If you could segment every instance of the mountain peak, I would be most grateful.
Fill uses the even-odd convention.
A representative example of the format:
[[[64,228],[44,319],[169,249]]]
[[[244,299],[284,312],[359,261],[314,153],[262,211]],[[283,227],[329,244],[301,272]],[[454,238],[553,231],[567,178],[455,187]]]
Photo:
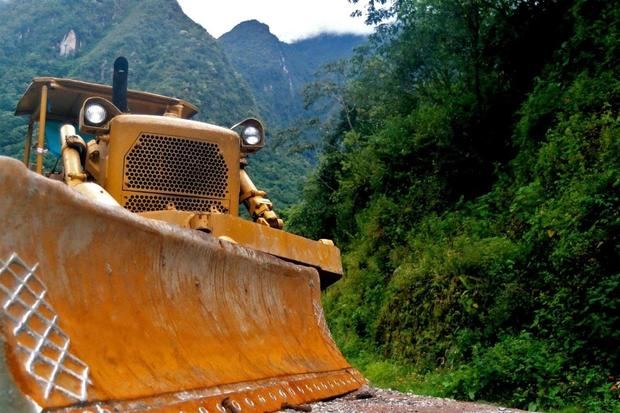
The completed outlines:
[[[218,40],[228,58],[259,99],[257,103],[264,118],[273,125],[284,126],[303,114],[303,89],[305,84],[312,81],[314,73],[319,67],[327,62],[349,57],[355,47],[366,39],[360,36],[324,34],[294,43],[284,43],[269,31],[269,26],[256,20],[249,20],[239,24],[230,31],[222,35]]]
[[[264,34],[268,34],[273,35],[270,30],[270,27],[266,24],[259,21],[255,19],[244,21],[238,24],[234,27],[227,33],[241,33],[239,32],[258,34],[256,33]]]

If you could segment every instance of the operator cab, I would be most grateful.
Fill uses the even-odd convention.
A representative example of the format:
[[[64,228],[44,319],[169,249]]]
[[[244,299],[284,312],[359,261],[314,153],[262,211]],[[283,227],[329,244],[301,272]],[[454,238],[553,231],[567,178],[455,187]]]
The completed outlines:
[[[163,211],[183,211],[195,213],[218,213],[238,216],[240,203],[244,204],[255,222],[277,228],[282,228],[283,222],[276,215],[265,193],[256,188],[245,171],[248,154],[258,151],[264,146],[264,128],[261,122],[253,118],[247,119],[229,128],[191,120],[198,111],[197,107],[181,99],[127,89],[127,61],[121,57],[115,61],[113,86],[104,85],[69,79],[47,77],[35,78],[17,105],[16,116],[29,116],[29,126],[24,148],[24,163],[30,167],[34,123],[39,122],[37,142],[35,146],[35,171],[43,174],[43,157],[46,152],[63,161],[65,182],[72,186],[87,182],[99,185],[122,207],[136,213],[157,213]],[[79,161],[66,161],[64,149],[76,151]]]

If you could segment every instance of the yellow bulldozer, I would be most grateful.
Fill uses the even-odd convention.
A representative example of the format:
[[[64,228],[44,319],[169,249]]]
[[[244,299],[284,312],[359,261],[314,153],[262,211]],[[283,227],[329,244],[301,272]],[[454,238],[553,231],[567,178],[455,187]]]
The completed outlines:
[[[23,162],[0,156],[0,412],[149,412],[206,413],[271,412],[353,392],[366,382],[360,373],[347,363],[333,341],[325,321],[320,300],[321,291],[343,276],[339,250],[328,240],[314,241],[286,232],[265,193],[256,188],[246,171],[247,156],[263,147],[266,138],[262,122],[252,118],[228,128],[191,120],[198,108],[180,99],[127,89],[128,60],[119,57],[114,64],[113,86],[49,77],[34,79],[17,105],[16,114],[29,120]],[[58,153],[58,166],[44,169],[44,153]],[[240,204],[245,206],[252,221],[238,216]]]

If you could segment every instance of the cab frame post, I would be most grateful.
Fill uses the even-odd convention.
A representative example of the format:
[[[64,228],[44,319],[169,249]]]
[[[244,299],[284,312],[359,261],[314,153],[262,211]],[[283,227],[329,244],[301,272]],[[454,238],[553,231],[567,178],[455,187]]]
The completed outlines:
[[[42,174],[43,168],[43,155],[45,151],[44,147],[45,141],[45,134],[46,118],[47,108],[48,86],[43,84],[41,91],[41,96],[39,112],[39,120],[38,141],[36,151],[36,171],[38,174]]]

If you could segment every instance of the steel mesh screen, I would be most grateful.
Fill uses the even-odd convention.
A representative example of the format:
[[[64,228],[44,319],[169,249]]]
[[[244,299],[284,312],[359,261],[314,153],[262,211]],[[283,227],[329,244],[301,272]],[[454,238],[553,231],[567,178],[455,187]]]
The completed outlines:
[[[133,212],[158,211],[168,209],[172,207],[178,210],[198,212],[209,212],[213,208],[222,213],[227,213],[228,209],[222,201],[210,199],[153,195],[132,195],[125,198],[125,208]]]
[[[133,191],[141,191],[205,197],[222,199],[226,197],[228,190],[228,179],[229,171],[224,158],[217,144],[209,142],[184,138],[144,133],[140,135],[138,140],[128,153],[125,160],[125,189]]]

